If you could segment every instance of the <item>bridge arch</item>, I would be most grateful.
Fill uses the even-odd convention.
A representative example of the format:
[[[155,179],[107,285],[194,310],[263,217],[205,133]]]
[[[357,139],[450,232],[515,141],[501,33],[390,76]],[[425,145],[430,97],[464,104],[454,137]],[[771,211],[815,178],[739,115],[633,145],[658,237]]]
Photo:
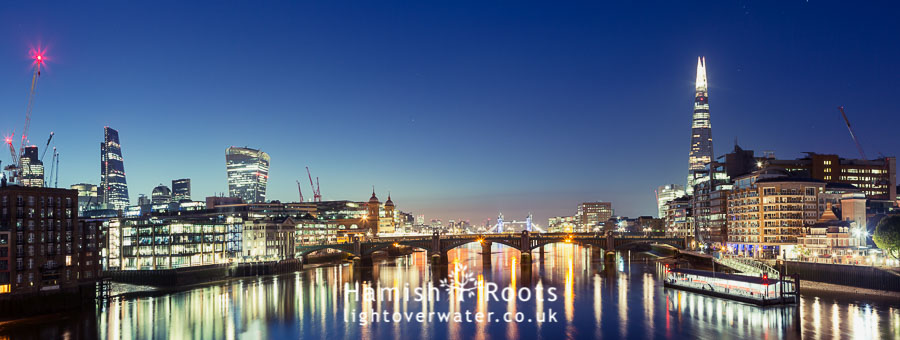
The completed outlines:
[[[679,240],[634,240],[630,241],[624,242],[615,246],[615,250],[621,250],[636,246],[643,245],[653,245],[655,244],[660,245],[664,245],[678,249],[684,249],[684,247]]]
[[[373,244],[367,245],[361,252],[365,255],[370,255],[376,252],[388,249],[394,245],[406,246],[431,252],[431,246],[425,244],[421,241],[398,241],[396,242],[381,242]]]
[[[353,249],[353,244],[322,244],[324,245],[301,246],[300,250],[296,254],[300,256],[305,256],[318,251],[332,249],[330,250],[335,250],[355,256],[360,256]]]
[[[441,252],[443,253],[450,252],[448,251],[473,243],[482,243],[478,240],[482,240],[487,243],[495,244],[501,244],[514,249],[521,251],[521,249],[518,243],[518,239],[489,238],[474,238],[472,239],[444,241],[441,242]]]

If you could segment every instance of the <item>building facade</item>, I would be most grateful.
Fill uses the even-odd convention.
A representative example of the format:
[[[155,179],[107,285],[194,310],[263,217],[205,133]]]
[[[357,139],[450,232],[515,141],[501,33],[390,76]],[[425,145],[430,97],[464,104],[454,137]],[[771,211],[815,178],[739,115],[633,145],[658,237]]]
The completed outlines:
[[[693,194],[691,198],[692,204],[692,222],[693,236],[701,245],[722,246],[728,241],[724,237],[727,233],[726,213],[727,195],[732,187],[724,164],[716,162],[709,162],[702,171],[695,171],[695,178]]]
[[[896,157],[884,157],[873,160],[845,159],[833,154],[819,154],[809,152],[807,156],[799,159],[791,160],[766,159],[762,160],[768,167],[779,167],[796,174],[833,183],[840,183],[853,185],[861,190],[869,200],[893,201],[897,195],[896,170]]]
[[[232,262],[240,256],[242,241],[243,221],[238,218],[178,218],[140,217],[138,218],[116,218],[109,221],[107,236],[108,252],[108,262],[110,270],[145,270],[179,268]]]
[[[686,193],[683,186],[675,184],[669,184],[665,185],[659,186],[656,192],[656,196],[658,208],[658,218],[665,218],[666,214],[666,204],[676,198],[684,196]]]
[[[815,223],[824,209],[819,197],[824,190],[825,182],[818,179],[789,177],[785,174],[773,169],[763,169],[736,179],[733,189],[729,195],[727,204],[729,216],[727,236],[729,249],[733,252],[747,256],[774,258],[789,250],[798,243],[798,238],[802,235],[804,228]]]
[[[585,202],[578,205],[576,217],[580,223],[579,228],[582,231],[591,231],[596,228],[600,228],[608,220],[614,215],[614,212],[610,202]]]
[[[828,204],[824,213],[815,224],[805,227],[802,235],[798,241],[798,249],[790,254],[786,254],[790,258],[798,258],[805,261],[833,263],[853,263],[861,253],[860,248],[861,243],[859,238],[853,236],[852,231],[856,226],[856,222],[849,220],[840,221],[832,210],[832,205]]]
[[[268,154],[259,150],[242,147],[229,147],[226,151],[226,159],[227,177],[229,196],[234,197],[238,197],[249,203],[264,203],[266,200],[266,189],[268,177],[270,158]]]
[[[667,203],[666,209],[667,211],[665,220],[666,226],[666,235],[674,237],[693,237],[692,220],[692,205],[690,196],[684,196],[675,199]]]
[[[708,97],[708,85],[705,58],[698,56],[697,72],[695,86],[695,96],[693,110],[691,141],[689,157],[689,174],[686,188],[688,195],[692,192],[694,184],[698,171],[702,171],[705,167],[713,158],[713,148]]]
[[[12,186],[0,187],[0,294],[33,293],[55,291],[93,282],[99,274],[100,256],[98,240],[100,229],[96,226],[79,223],[78,216],[77,190]]]
[[[118,131],[108,127],[104,127],[104,142],[100,143],[101,159],[101,174],[100,185],[98,189],[98,193],[101,203],[112,209],[121,210],[125,208],[129,203],[129,197],[124,167],[124,163],[121,148]]]
[[[92,184],[84,183],[70,185],[70,189],[76,190],[78,193],[78,202],[79,214],[85,211],[90,210],[96,209],[99,205],[98,194],[98,186]]]
[[[291,217],[281,218],[259,219],[247,221],[243,224],[242,247],[243,260],[254,261],[275,261],[294,258],[298,227],[298,225]]]

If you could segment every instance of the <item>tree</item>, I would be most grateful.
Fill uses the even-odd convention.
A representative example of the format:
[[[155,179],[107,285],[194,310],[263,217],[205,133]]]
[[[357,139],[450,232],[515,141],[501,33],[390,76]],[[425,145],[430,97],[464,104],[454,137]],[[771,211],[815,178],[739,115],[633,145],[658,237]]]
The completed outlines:
[[[893,258],[900,259],[900,214],[883,218],[877,225],[873,237],[875,244],[887,254]]]

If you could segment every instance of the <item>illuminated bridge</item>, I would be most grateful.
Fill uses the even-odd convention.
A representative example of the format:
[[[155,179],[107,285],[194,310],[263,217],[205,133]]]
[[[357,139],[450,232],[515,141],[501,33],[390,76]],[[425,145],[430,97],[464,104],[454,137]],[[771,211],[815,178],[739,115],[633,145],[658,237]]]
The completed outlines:
[[[316,251],[331,249],[350,254],[364,265],[372,264],[372,254],[398,246],[406,246],[426,250],[434,262],[447,263],[447,255],[450,250],[471,243],[480,243],[483,248],[483,261],[490,261],[490,248],[493,243],[502,244],[519,250],[522,254],[522,263],[530,262],[530,252],[536,248],[543,252],[543,246],[555,243],[568,243],[598,247],[608,251],[622,250],[638,245],[661,244],[685,250],[688,240],[684,238],[668,237],[663,234],[591,233],[531,233],[524,231],[520,233],[473,234],[446,235],[436,233],[430,236],[415,236],[376,238],[363,240],[356,236],[351,242],[302,245],[297,246],[298,255],[303,256]]]

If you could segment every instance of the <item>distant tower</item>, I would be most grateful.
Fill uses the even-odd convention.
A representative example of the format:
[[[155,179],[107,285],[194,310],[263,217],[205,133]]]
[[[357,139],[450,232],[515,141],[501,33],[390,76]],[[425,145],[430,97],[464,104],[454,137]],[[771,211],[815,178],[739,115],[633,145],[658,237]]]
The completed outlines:
[[[101,155],[101,176],[100,185],[98,188],[98,194],[102,203],[116,210],[123,210],[129,203],[129,197],[125,175],[123,158],[119,138],[118,131],[108,127],[104,127],[104,142],[100,143]]]
[[[269,155],[265,152],[255,149],[239,147],[229,147],[226,151],[226,165],[229,196],[242,198],[245,203],[266,203],[266,191],[270,160]]]
[[[389,194],[388,198],[384,205],[385,217],[389,222],[392,230],[396,230],[395,219],[395,206],[391,199],[391,195]]]
[[[532,224],[533,215],[530,211],[526,219],[526,229],[528,232],[532,232],[533,229]]]
[[[368,202],[367,207],[367,217],[366,221],[367,227],[371,231],[373,235],[377,235],[378,231],[379,216],[379,212],[380,202],[376,196],[375,192],[373,187],[372,195]]]
[[[497,232],[499,233],[503,233],[504,231],[504,225],[502,212],[500,213],[499,213],[497,225]]]
[[[706,166],[713,159],[713,147],[708,98],[708,87],[705,58],[703,57],[698,57],[697,72],[695,86],[695,97],[693,114],[691,144],[689,159],[689,172],[686,190],[688,194],[692,193],[694,182],[697,176],[697,172],[704,170]]]

